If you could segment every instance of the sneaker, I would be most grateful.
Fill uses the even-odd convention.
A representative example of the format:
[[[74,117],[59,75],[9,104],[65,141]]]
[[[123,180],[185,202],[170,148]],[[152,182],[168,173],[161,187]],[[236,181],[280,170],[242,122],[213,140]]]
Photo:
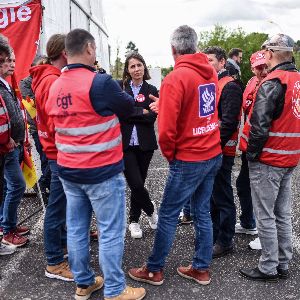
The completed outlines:
[[[153,230],[157,229],[158,217],[156,204],[153,202],[152,202],[154,207],[154,211],[152,215],[147,217],[148,219],[149,224],[152,230],[153,228]]]
[[[253,250],[260,250],[262,249],[259,237],[258,237],[252,241],[248,244],[249,248]]]
[[[74,281],[74,279],[73,275],[70,270],[69,265],[67,261],[63,261],[63,262],[57,265],[51,266],[47,265],[45,272],[45,276],[52,279],[57,279],[70,282],[70,281]]]
[[[252,229],[244,228],[240,223],[236,223],[235,228],[235,233],[237,234],[241,234],[254,235],[258,234],[257,228],[256,227]]]
[[[8,245],[1,243],[0,244],[0,256],[4,255],[8,255],[12,254],[16,251],[17,247],[16,246]]]
[[[109,298],[103,298],[106,300],[140,300],[144,298],[146,294],[146,290],[143,288],[134,288],[127,286],[125,290],[119,295],[115,297]]]
[[[191,279],[202,285],[208,285],[211,281],[210,275],[208,270],[198,270],[193,268],[191,264],[190,266],[186,267],[178,267],[177,270],[178,274],[183,277],[189,279]]]
[[[29,234],[30,230],[27,226],[18,226],[17,225],[16,230],[19,235],[25,235]]]
[[[16,230],[12,230],[7,234],[4,235],[2,241],[3,244],[10,245],[18,247],[20,247],[28,243],[29,241],[29,239],[25,237],[20,235]]]
[[[233,246],[228,247],[224,247],[216,243],[213,247],[213,252],[212,257],[215,258],[219,258],[227,255],[233,253],[234,249]]]
[[[91,294],[100,289],[103,287],[104,280],[101,276],[97,276],[96,278],[95,276],[95,283],[91,285],[84,288],[77,286],[75,295],[75,299],[78,300],[86,300],[90,298]]]
[[[188,225],[193,223],[193,220],[191,216],[187,215],[183,215],[179,217],[177,225]]]
[[[131,237],[135,239],[143,238],[142,237],[142,231],[139,224],[135,222],[131,222],[133,223],[130,223],[129,228],[130,233],[131,231]]]
[[[164,280],[163,277],[163,271],[153,272],[149,271],[146,266],[144,266],[140,268],[134,268],[129,270],[128,273],[131,278],[135,280],[141,282],[145,282],[154,285],[159,286],[157,285],[162,285]]]
[[[16,232],[20,235],[25,235],[29,233],[30,231],[30,229],[26,226],[17,226],[15,230],[16,230]],[[3,227],[0,227],[0,236],[3,236]]]

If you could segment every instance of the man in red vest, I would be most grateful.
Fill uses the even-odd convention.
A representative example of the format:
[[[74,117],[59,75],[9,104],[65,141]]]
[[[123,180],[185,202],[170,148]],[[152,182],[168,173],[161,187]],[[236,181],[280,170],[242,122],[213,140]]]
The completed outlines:
[[[250,184],[248,164],[246,157],[246,153],[242,151],[241,159],[242,163],[241,167],[240,172],[236,181],[237,193],[239,198],[241,210],[240,221],[236,224],[235,229],[235,233],[253,235],[257,234],[256,224],[253,212]],[[243,106],[244,123],[246,120],[249,112],[252,107],[254,98],[259,84],[267,75],[267,66],[265,62],[265,58],[264,51],[257,51],[251,55],[250,59],[251,69],[254,75],[248,82],[243,95]],[[249,243],[249,248],[258,250],[261,249],[259,238],[257,238]]]
[[[3,199],[3,194],[4,172],[5,154],[13,150],[15,144],[13,140],[11,139],[10,134],[10,119],[7,110],[5,102],[0,95],[0,206],[2,205]],[[0,35],[0,76],[2,76],[6,70],[7,61],[10,56],[10,48],[7,41]],[[0,255],[6,255],[14,253],[16,250],[16,246],[8,245],[1,243],[2,238],[0,236]]]
[[[225,68],[226,58],[226,54],[225,50],[217,46],[213,46],[203,50],[207,56],[210,63],[218,73],[218,91],[219,103],[218,108],[220,127],[221,143],[223,155],[222,165],[215,179],[214,187],[212,195],[211,210],[214,233],[214,242],[213,257],[218,258],[233,252],[233,237],[235,232],[236,214],[236,210],[231,182],[231,176],[236,150],[238,139],[238,130],[239,126],[242,101],[242,90],[238,84]]]
[[[172,53],[175,63],[174,70],[164,79],[160,92],[158,123],[160,148],[169,163],[169,173],[162,202],[160,207],[158,224],[153,249],[145,267],[129,269],[129,276],[133,279],[155,285],[162,285],[164,280],[163,271],[166,258],[171,248],[175,235],[179,215],[184,204],[191,200],[191,212],[194,217],[195,235],[195,252],[192,264],[187,267],[180,266],[177,270],[180,276],[193,280],[202,285],[208,285],[211,280],[209,269],[212,259],[212,249],[213,243],[210,210],[210,199],[215,176],[221,164],[221,150],[217,108],[218,104],[217,93],[217,75],[214,69],[209,65],[206,55],[202,53],[197,53],[197,33],[190,27],[185,25],[177,28],[171,36],[171,43]]]
[[[241,139],[241,149],[246,152],[246,157],[249,163],[249,173],[254,211],[257,219],[257,226],[262,248],[261,256],[259,260],[258,267],[249,269],[241,269],[240,274],[249,279],[263,281],[276,281],[280,278],[286,279],[289,275],[289,263],[292,257],[292,234],[291,211],[291,179],[293,171],[298,164],[300,156],[300,75],[292,62],[294,41],[289,36],[282,34],[277,34],[266,41],[262,46],[265,51],[266,63],[270,73],[260,84],[255,98],[253,107],[246,122]]]
[[[77,285],[75,300],[89,299],[92,293],[98,290],[104,285],[104,298],[112,300],[133,300],[145,298],[146,289],[126,287],[126,282],[122,266],[126,223],[125,182],[122,172],[124,168],[123,160],[122,141],[119,119],[129,117],[134,111],[134,102],[133,98],[121,90],[120,86],[109,75],[97,73],[94,68],[94,63],[96,59],[96,45],[94,37],[84,29],[75,29],[68,33],[65,43],[68,65],[62,69],[62,75],[52,84],[45,110],[52,120],[55,128],[55,142],[57,150],[58,173],[67,198],[67,243],[70,267]],[[89,229],[93,210],[95,212],[98,228],[100,232],[99,241],[99,257],[104,277],[96,276],[90,266]]]

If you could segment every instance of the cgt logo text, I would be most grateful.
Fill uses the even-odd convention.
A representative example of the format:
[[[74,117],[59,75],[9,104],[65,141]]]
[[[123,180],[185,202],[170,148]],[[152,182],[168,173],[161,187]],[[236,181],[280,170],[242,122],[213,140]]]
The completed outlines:
[[[27,6],[20,6],[22,7],[10,8],[4,8],[0,9],[0,28],[6,28],[10,23],[14,23],[17,21],[26,22],[30,20],[31,18],[31,9]]]
[[[56,101],[58,107],[62,107],[62,109],[68,109],[69,105],[72,105],[72,97],[70,93],[67,94],[69,95],[59,94]]]

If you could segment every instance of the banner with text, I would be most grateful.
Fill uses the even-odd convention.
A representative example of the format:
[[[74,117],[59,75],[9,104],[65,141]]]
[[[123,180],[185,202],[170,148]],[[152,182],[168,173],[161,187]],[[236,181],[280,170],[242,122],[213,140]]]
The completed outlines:
[[[18,82],[29,75],[28,71],[34,58],[35,57],[39,41],[42,18],[42,9],[41,0],[34,0],[30,1],[23,1],[23,4],[16,6],[19,1],[14,1],[14,5],[11,0],[7,6],[0,5],[0,33],[7,37],[12,48],[13,48],[16,58],[16,65],[15,74]]]

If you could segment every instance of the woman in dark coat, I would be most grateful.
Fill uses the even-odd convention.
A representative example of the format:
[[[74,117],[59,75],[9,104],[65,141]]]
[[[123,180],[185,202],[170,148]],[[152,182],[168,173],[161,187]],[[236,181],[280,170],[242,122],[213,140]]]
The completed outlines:
[[[149,71],[143,58],[138,52],[131,52],[126,59],[123,74],[123,81],[119,81],[122,88],[135,99],[135,112],[130,118],[121,121],[121,126],[123,141],[123,145],[125,169],[124,173],[131,192],[131,201],[129,223],[129,229],[133,238],[142,238],[142,232],[139,221],[142,210],[146,213],[150,227],[156,230],[158,218],[155,204],[151,200],[148,192],[144,185],[148,170],[154,151],[158,148],[155,133],[154,124],[158,115],[150,110],[149,105],[152,101],[149,97],[150,93],[158,98],[158,92],[155,86],[149,84],[145,81],[150,79]]]

